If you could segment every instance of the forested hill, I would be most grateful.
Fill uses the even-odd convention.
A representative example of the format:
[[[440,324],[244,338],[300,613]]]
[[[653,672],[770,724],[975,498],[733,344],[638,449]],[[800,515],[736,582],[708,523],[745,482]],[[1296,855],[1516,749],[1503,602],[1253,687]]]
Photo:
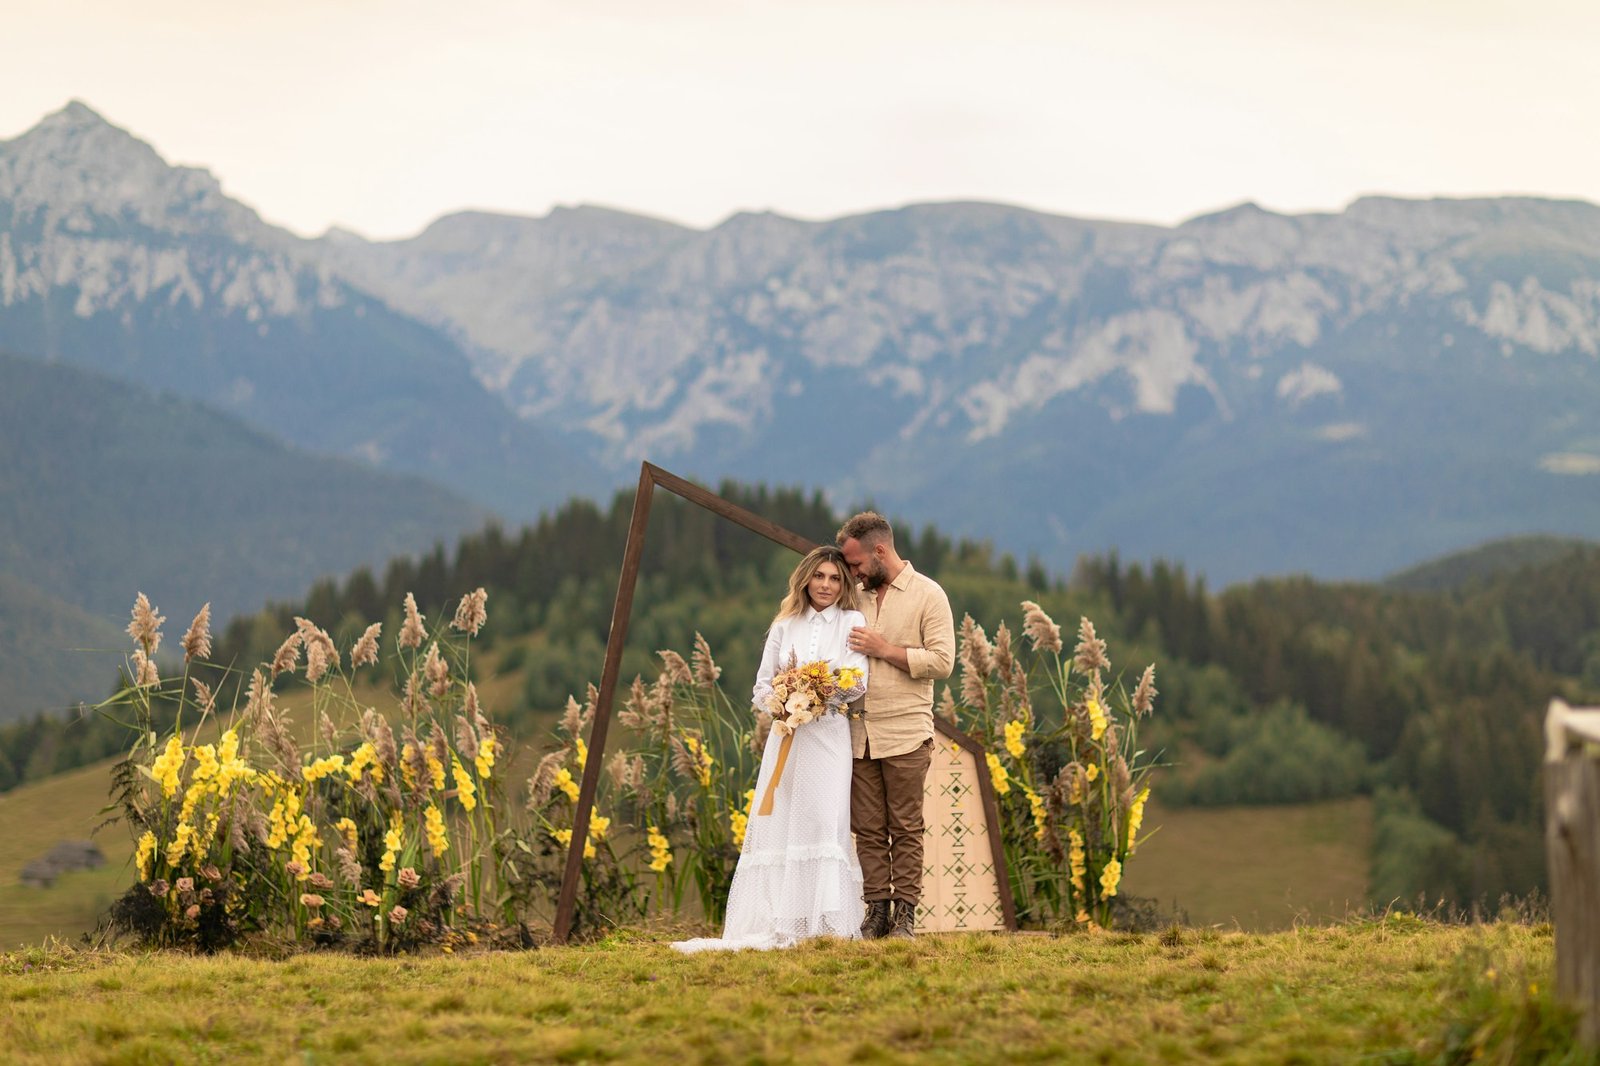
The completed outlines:
[[[1034,598],[1067,627],[1086,614],[1112,643],[1118,668],[1135,672],[1156,661],[1161,696],[1149,739],[1176,763],[1161,776],[1157,793],[1172,803],[1285,803],[1372,792],[1379,802],[1372,894],[1385,899],[1417,892],[1464,901],[1539,888],[1544,878],[1538,767],[1542,713],[1552,695],[1579,701],[1600,695],[1600,547],[1580,544],[1546,561],[1481,575],[1461,587],[1432,592],[1296,579],[1263,580],[1213,593],[1174,563],[1128,564],[1113,556],[1083,559],[1069,581],[976,544],[901,526],[900,551],[945,584],[958,616],[968,612],[993,635],[1002,619],[1020,633],[1019,600]],[[515,534],[494,526],[418,558],[396,558],[381,575],[364,570],[315,585],[303,602],[277,605],[229,626],[213,659],[243,666],[269,656],[300,614],[330,629],[345,647],[368,620],[384,620],[391,640],[406,591],[434,621],[466,590],[488,587],[490,620],[476,669],[515,677],[520,698],[493,710],[521,741],[537,740],[566,696],[598,678],[632,499],[620,493],[606,509],[578,500]],[[657,648],[688,649],[697,631],[706,635],[734,694],[753,674],[763,632],[781,594],[793,555],[662,492],[654,503],[623,674],[653,676]],[[0,730],[0,788],[117,752],[129,739],[109,722],[42,719]],[[723,484],[721,494],[806,536],[827,541],[840,520],[819,494]],[[182,619],[198,604],[159,604]]]
[[[48,706],[104,696],[122,644],[116,637],[138,590],[163,603],[210,601],[218,618],[258,608],[265,598],[300,594],[308,574],[340,572],[482,526],[487,513],[422,480],[295,448],[203,405],[84,370],[0,352],[0,576],[6,579],[0,601],[0,722]]]

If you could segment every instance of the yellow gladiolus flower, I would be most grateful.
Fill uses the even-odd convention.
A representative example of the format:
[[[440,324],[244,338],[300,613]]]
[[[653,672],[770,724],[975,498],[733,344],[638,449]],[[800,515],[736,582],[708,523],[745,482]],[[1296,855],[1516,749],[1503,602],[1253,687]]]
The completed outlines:
[[[442,814],[438,808],[430,803],[424,814],[426,832],[430,848],[435,859],[441,856],[449,849],[447,833]]]
[[[705,748],[700,738],[690,735],[685,735],[684,740],[686,747],[695,761],[695,772],[700,785],[705,788],[710,788],[712,778],[711,771],[715,761],[711,755]]]
[[[1094,741],[1098,741],[1103,737],[1108,724],[1106,715],[1098,700],[1090,699],[1087,705],[1091,723],[1091,736]]]
[[[152,775],[159,784],[164,798],[171,798],[176,792],[179,785],[179,775],[186,759],[185,752],[180,738],[175,733],[168,741],[162,754],[155,759],[151,768]]]
[[[647,843],[651,849],[652,857],[649,867],[653,872],[663,872],[673,860],[669,840],[661,833],[656,825],[647,826]]]
[[[1071,874],[1071,882],[1081,900],[1085,890],[1086,854],[1084,838],[1078,829],[1074,828],[1069,831],[1069,866]]]
[[[135,864],[140,873],[141,880],[148,881],[153,873],[153,862],[157,847],[157,841],[153,832],[148,830],[143,833],[138,843],[135,860]]]
[[[1103,897],[1113,897],[1117,895],[1121,872],[1121,863],[1114,858],[1107,862],[1102,871],[1100,881]]]
[[[1130,855],[1137,844],[1139,828],[1141,828],[1145,805],[1150,795],[1150,788],[1146,787],[1139,792],[1130,807],[1127,834],[1128,847]]]
[[[580,787],[571,774],[566,768],[562,768],[556,774],[554,787],[566,794],[570,802],[576,803],[579,797]]]
[[[999,795],[1006,795],[1010,790],[1009,775],[997,756],[992,753],[987,753],[986,758],[995,792]]]
[[[1045,803],[1041,796],[1031,788],[1024,786],[1025,792],[1030,804],[1030,812],[1035,826],[1034,835],[1036,840],[1043,840],[1046,834],[1048,811]]]
[[[1005,724],[1005,747],[1013,758],[1021,759],[1026,751],[1022,738],[1026,728],[1025,723],[1020,720],[1014,720]]]
[[[181,821],[176,828],[173,841],[168,845],[165,855],[166,861],[169,867],[176,867],[182,860],[188,850],[194,835],[194,827],[187,823]]]
[[[389,825],[384,838],[385,850],[379,865],[380,870],[386,873],[392,872],[395,867],[397,854],[404,847],[403,820],[400,811],[391,811]]]
[[[468,812],[473,811],[477,805],[476,788],[467,772],[459,759],[452,755],[452,771],[457,791],[457,797],[463,808]]]

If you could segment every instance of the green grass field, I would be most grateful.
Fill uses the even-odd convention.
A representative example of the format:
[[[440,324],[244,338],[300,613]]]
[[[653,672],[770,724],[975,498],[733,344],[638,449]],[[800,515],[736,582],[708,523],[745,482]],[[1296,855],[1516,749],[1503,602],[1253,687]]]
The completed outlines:
[[[1259,931],[1285,929],[1297,923],[1339,920],[1366,906],[1373,805],[1367,797],[1304,805],[1275,807],[1169,809],[1159,805],[1159,789],[1146,817],[1146,825],[1161,827],[1129,862],[1124,884],[1127,893],[1154,898],[1162,908],[1181,910],[1192,923]]]
[[[529,951],[375,959],[306,953],[284,959],[104,954],[38,949],[0,957],[0,1060],[16,1064],[200,1062],[501,1063],[586,1062],[780,1063],[1191,1062],[1270,1063],[1589,1062],[1570,1048],[1571,1017],[1551,1000],[1552,943],[1549,925],[1445,926],[1398,915],[1266,934],[1190,929],[1157,934],[926,935],[913,942],[812,942],[784,952],[681,956],[668,949],[666,933],[623,933],[596,944]]]

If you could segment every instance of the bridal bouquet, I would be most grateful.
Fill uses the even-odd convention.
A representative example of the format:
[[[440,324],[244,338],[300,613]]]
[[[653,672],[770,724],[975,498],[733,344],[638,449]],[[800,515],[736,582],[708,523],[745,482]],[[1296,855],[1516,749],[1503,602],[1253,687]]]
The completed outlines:
[[[773,729],[782,739],[773,772],[758,811],[758,815],[771,815],[775,791],[782,776],[795,732],[799,727],[825,714],[838,712],[865,693],[865,673],[849,666],[835,671],[825,659],[799,664],[796,655],[791,651],[789,665],[774,675],[771,694],[767,697],[766,708],[773,716]]]
[[[766,708],[774,717],[773,729],[781,736],[788,737],[800,726],[828,713],[835,713],[864,694],[864,673],[848,666],[835,671],[825,659],[798,665],[797,656],[791,651],[789,665],[774,676]]]

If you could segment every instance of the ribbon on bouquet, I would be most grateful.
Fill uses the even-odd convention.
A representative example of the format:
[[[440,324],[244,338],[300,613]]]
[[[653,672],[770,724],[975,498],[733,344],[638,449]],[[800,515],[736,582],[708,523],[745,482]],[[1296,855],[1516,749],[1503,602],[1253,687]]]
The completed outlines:
[[[772,812],[776,787],[781,779],[794,737],[794,733],[790,730],[782,739],[772,774],[760,805],[757,811],[758,816],[769,816]]]

